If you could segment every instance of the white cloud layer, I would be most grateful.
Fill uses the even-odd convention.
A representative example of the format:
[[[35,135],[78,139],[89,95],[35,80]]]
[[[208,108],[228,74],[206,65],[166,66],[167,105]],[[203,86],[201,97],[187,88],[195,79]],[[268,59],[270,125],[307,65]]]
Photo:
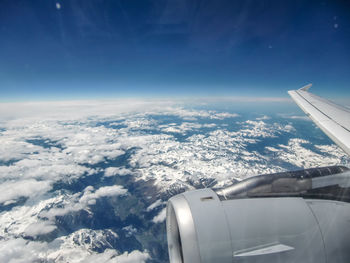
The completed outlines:
[[[33,237],[50,233],[56,229],[57,228],[52,222],[48,221],[39,221],[41,222],[34,223],[28,226],[24,231],[25,235]]]
[[[74,242],[68,244],[59,240],[54,241],[50,243],[42,242],[36,242],[25,240],[21,238],[9,240],[0,240],[0,262],[17,263],[39,262],[44,261],[63,263],[64,262],[76,263],[89,262],[124,263],[143,263],[150,258],[149,253],[145,251],[134,250],[130,252],[119,253],[113,249],[106,249],[104,252],[100,253],[93,252],[74,245]]]
[[[181,106],[179,101],[121,100],[100,102],[99,101],[9,104],[0,104],[0,204],[14,206],[10,209],[2,211],[0,215],[0,262],[29,262],[51,260],[57,262],[144,262],[151,257],[147,250],[126,252],[107,249],[102,253],[96,253],[91,249],[92,243],[81,241],[87,236],[93,240],[105,242],[104,236],[107,232],[118,240],[118,235],[109,229],[101,230],[81,229],[66,236],[58,237],[51,242],[38,242],[35,238],[57,232],[56,217],[84,210],[90,213],[93,206],[102,198],[112,198],[131,193],[120,185],[99,186],[91,185],[81,192],[77,192],[55,188],[56,185],[75,183],[85,178],[99,178],[111,182],[119,177],[141,179],[154,182],[160,191],[166,191],[177,185],[193,188],[188,181],[198,181],[204,178],[217,180],[219,187],[231,183],[233,179],[241,180],[252,175],[277,172],[285,170],[283,163],[306,168],[325,165],[348,164],[350,159],[335,145],[322,144],[311,147],[312,143],[300,137],[293,123],[305,117],[285,115],[284,122],[273,122],[273,118],[260,114],[256,119],[241,121],[237,113],[187,109]],[[161,210],[152,220],[155,224],[164,222],[166,214],[163,201],[159,199],[142,211],[146,213]],[[130,225],[120,229],[130,236],[138,233],[136,228]],[[288,138],[283,142],[265,146],[264,140]],[[161,121],[161,117],[175,119],[166,123]],[[34,241],[28,241],[21,237],[33,236]],[[260,143],[264,145],[259,150],[254,147]],[[24,204],[16,205],[16,201],[25,200]],[[126,158],[124,163],[116,162],[120,159]],[[308,121],[302,125],[312,125]]]
[[[3,204],[10,203],[14,201],[20,197],[33,197],[47,191],[51,189],[50,182],[48,181],[37,181],[33,179],[29,179],[27,180],[20,180],[16,181],[12,180],[10,181],[6,181],[0,184],[0,203]]]

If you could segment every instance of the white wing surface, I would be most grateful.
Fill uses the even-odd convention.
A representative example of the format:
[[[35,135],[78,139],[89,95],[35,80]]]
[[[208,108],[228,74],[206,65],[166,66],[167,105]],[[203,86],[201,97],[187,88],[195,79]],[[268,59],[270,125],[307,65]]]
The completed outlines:
[[[308,92],[308,89],[312,86],[310,84],[298,90],[287,91],[292,98],[298,105],[328,136],[350,156],[350,110],[344,107],[338,105],[330,101],[320,97]]]

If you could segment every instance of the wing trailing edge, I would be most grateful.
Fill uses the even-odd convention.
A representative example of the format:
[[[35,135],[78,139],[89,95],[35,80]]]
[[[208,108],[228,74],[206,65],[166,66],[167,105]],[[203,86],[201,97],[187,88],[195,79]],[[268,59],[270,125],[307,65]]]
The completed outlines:
[[[315,123],[322,131],[326,134],[340,147],[350,156],[350,110],[342,106],[336,104],[330,101],[315,95],[309,92],[308,91],[312,84],[310,84],[300,88],[302,89],[288,91],[289,94],[296,103]]]

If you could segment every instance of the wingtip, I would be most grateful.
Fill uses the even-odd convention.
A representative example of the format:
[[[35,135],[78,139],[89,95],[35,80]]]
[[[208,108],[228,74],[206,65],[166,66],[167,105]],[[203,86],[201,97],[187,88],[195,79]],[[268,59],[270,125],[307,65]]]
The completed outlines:
[[[303,88],[298,89],[304,91],[308,91],[312,85],[312,83],[311,83],[307,85],[302,87]]]

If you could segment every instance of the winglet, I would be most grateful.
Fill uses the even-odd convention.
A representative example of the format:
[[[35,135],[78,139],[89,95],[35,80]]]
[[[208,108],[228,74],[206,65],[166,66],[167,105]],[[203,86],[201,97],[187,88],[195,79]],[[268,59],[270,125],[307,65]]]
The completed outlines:
[[[302,87],[303,88],[298,89],[304,91],[308,91],[312,85],[312,83],[311,83],[307,85]]]

